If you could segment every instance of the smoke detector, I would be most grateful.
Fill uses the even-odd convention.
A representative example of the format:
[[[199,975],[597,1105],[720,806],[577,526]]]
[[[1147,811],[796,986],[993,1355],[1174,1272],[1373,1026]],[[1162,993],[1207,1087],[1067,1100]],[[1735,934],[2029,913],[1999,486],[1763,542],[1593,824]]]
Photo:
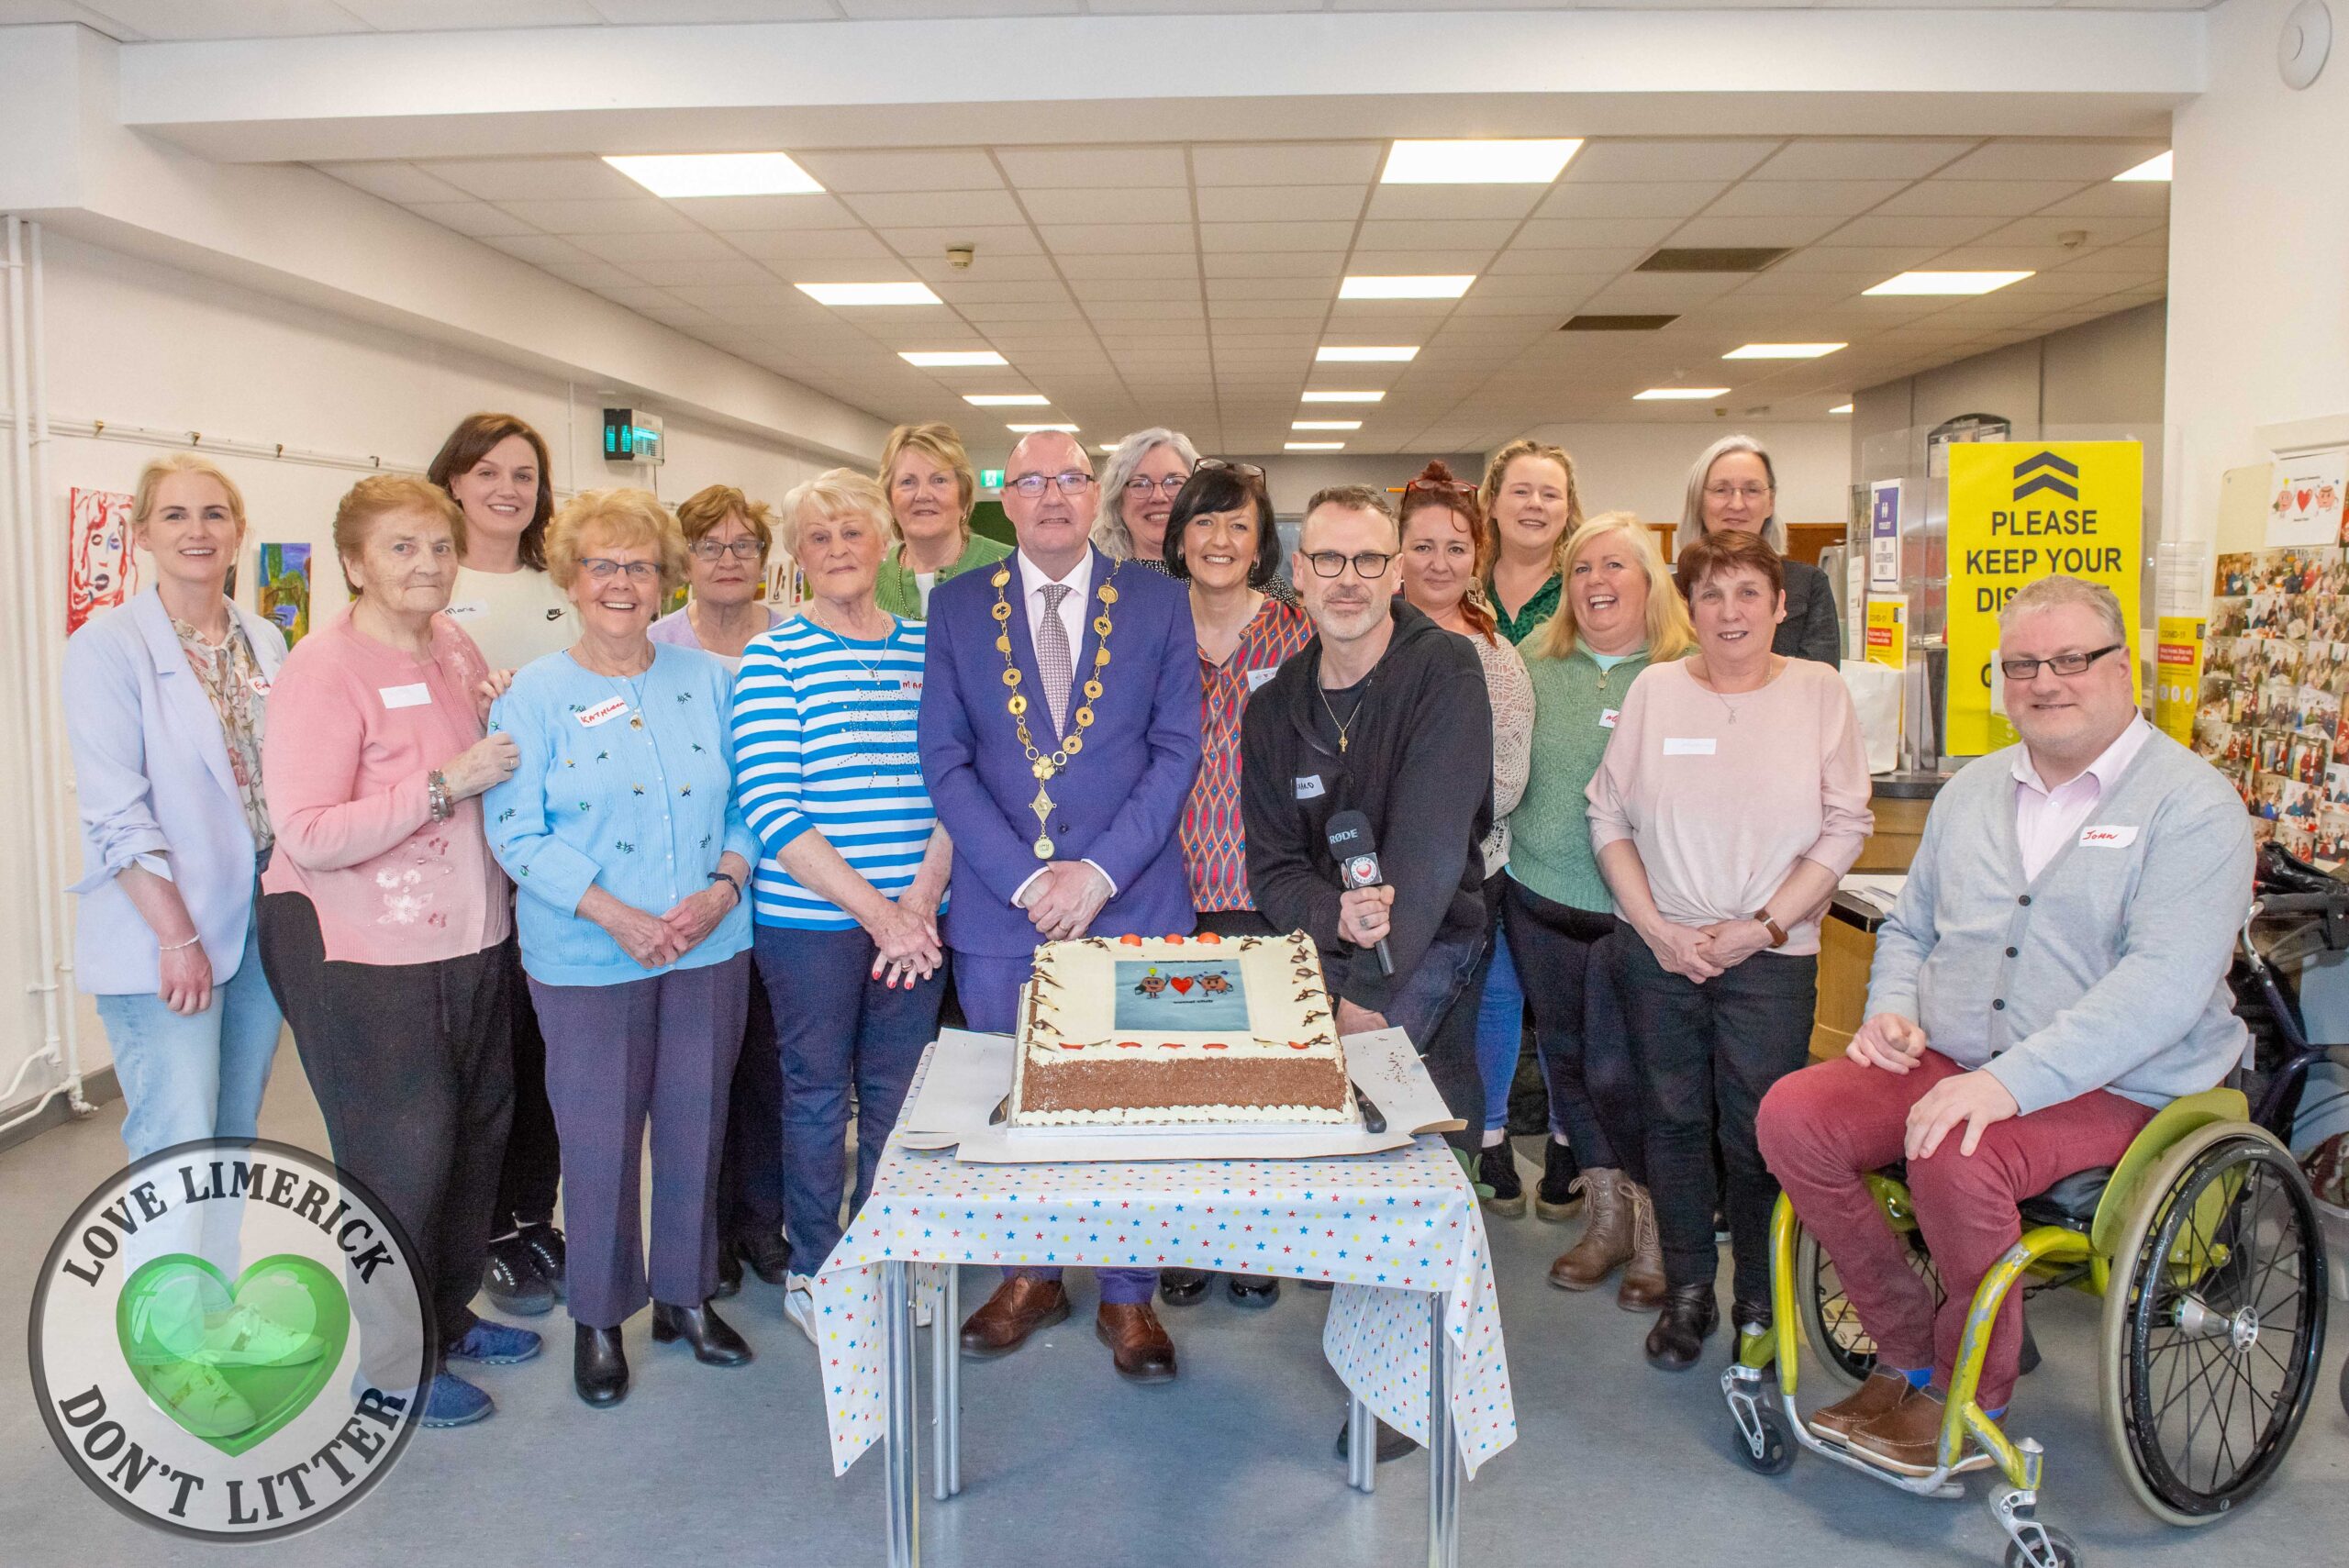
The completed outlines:
[[[2076,229],[2059,232],[2055,237],[2059,246],[2067,250],[2076,250],[2084,245],[2088,236],[2086,230]]]
[[[973,243],[958,243],[946,247],[946,257],[951,267],[959,271],[971,269],[974,259],[975,248]]]
[[[2332,19],[2323,0],[2305,0],[2288,15],[2278,37],[2277,62],[2280,78],[2293,90],[2305,89],[2316,81],[2326,62],[2332,39]]]

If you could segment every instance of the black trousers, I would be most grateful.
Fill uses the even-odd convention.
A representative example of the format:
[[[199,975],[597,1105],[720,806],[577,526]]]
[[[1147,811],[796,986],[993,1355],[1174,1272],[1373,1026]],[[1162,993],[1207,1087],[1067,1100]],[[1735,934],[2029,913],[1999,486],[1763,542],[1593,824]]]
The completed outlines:
[[[1615,940],[1644,1092],[1649,1189],[1654,1204],[1667,1282],[1674,1286],[1712,1282],[1719,1268],[1711,1218],[1718,1191],[1731,1229],[1736,1299],[1753,1302],[1768,1299],[1768,1220],[1780,1188],[1756,1147],[1755,1117],[1764,1095],[1778,1079],[1806,1064],[1816,1002],[1816,957],[1756,953],[1720,975],[1700,984],[1664,970],[1643,940],[1626,923],[1618,921]],[[1723,1177],[1717,1187],[1713,1149],[1718,1137]]]
[[[506,1235],[523,1225],[552,1222],[561,1178],[561,1146],[553,1114],[546,1091],[546,1046],[529,992],[518,975],[511,987],[511,1052],[514,1084],[512,1126],[504,1150],[495,1211],[497,1235]]]
[[[1503,914],[1510,949],[1534,1018],[1538,1051],[1556,1126],[1565,1132],[1580,1167],[1621,1170],[1636,1184],[1647,1184],[1642,1091],[1624,1012],[1612,915],[1578,909],[1543,897],[1511,879],[1503,893]]]
[[[733,1074],[718,1181],[718,1222],[720,1241],[780,1233],[784,1227],[784,1195],[782,1104],[783,1089],[775,1018],[763,977],[754,966],[751,968],[744,1039]]]
[[[469,1304],[480,1284],[513,1101],[510,1008],[519,968],[514,938],[480,952],[429,964],[378,965],[327,961],[316,910],[304,894],[271,894],[260,900],[260,941],[264,972],[292,1031],[338,1163],[372,1191],[405,1230],[445,1346],[464,1335],[475,1321]]]

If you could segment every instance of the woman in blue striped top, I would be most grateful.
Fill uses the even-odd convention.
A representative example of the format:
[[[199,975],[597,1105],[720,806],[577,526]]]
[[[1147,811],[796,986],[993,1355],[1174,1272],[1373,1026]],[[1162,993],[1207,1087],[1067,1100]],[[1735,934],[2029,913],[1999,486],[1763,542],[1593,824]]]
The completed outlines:
[[[782,541],[799,564],[811,595],[797,617],[753,639],[746,649],[734,694],[732,729],[738,801],[762,845],[753,892],[754,956],[774,1004],[784,1086],[785,1209],[795,1269],[786,1282],[785,1312],[814,1340],[809,1280],[839,1240],[850,1088],[858,1104],[858,1161],[852,1204],[860,1207],[922,1051],[934,1036],[944,990],[938,920],[952,851],[926,790],[916,748],[926,628],[878,608],[874,587],[889,536],[887,497],[871,478],[840,468],[796,487],[780,506]]]

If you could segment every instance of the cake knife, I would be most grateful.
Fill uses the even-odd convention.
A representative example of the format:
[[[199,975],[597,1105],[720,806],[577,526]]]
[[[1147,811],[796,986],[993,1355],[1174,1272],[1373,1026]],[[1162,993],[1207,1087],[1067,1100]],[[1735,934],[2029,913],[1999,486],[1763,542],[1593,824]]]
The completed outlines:
[[[1386,1133],[1387,1125],[1386,1119],[1376,1106],[1358,1085],[1349,1084],[1368,1132],[1375,1135]]]

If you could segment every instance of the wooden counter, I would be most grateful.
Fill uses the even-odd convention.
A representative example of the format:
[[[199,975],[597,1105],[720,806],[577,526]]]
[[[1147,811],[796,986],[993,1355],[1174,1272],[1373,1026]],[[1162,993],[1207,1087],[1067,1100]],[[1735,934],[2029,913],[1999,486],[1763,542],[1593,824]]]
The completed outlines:
[[[1853,895],[1838,893],[1821,924],[1815,1017],[1809,1051],[1815,1060],[1839,1057],[1864,1019],[1867,986],[1882,911]],[[1893,773],[1876,776],[1871,796],[1876,826],[1852,871],[1863,873],[1906,874],[1913,860],[1932,802],[1947,779],[1939,773]]]

